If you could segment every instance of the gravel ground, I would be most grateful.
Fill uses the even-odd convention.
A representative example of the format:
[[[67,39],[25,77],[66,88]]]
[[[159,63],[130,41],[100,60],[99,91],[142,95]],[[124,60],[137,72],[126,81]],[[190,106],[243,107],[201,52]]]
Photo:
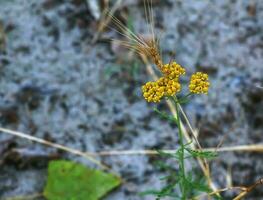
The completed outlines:
[[[70,1],[40,0],[1,0],[0,5],[0,70],[1,76],[0,97],[0,120],[1,126],[20,131],[83,151],[134,149],[176,148],[177,139],[175,127],[159,119],[152,110],[153,106],[145,103],[141,96],[140,85],[151,79],[146,73],[143,64],[135,59],[127,62],[123,57],[128,55],[113,48],[111,44],[101,39],[94,45],[89,44],[96,31],[96,22],[92,17],[85,3],[79,0]],[[262,132],[263,126],[263,89],[259,86],[263,84],[263,2],[259,0],[218,0],[213,2],[192,0],[178,1],[167,0],[154,2],[157,29],[162,30],[161,48],[165,59],[169,60],[169,55],[175,51],[177,62],[186,67],[188,75],[182,81],[186,83],[191,73],[200,70],[210,74],[211,88],[208,96],[196,96],[185,108],[193,125],[200,130],[200,141],[204,147],[214,147],[224,138],[223,146],[228,146],[259,143],[263,140]],[[75,160],[90,165],[87,160],[1,133],[0,138],[0,151],[2,159],[0,167],[0,199],[11,196],[40,193],[45,185],[47,161],[58,157]],[[161,186],[159,179],[160,173],[152,163],[156,158],[141,156],[102,157],[104,162],[120,173],[127,183],[109,195],[106,200],[139,199],[152,199],[152,197],[139,197],[136,193]],[[216,184],[220,187],[226,186],[226,175],[229,168],[231,172],[234,185],[250,185],[263,175],[263,161],[261,153],[234,153],[221,154],[218,159],[210,164]],[[134,28],[140,32],[145,30],[143,6],[135,1],[125,1],[124,10],[128,5]],[[37,155],[33,158],[24,159],[23,155],[14,153],[14,149],[30,150]],[[262,199],[263,189],[259,187],[245,199]],[[102,34],[102,39],[117,35],[109,30]],[[161,104],[159,108],[165,108],[165,104]]]

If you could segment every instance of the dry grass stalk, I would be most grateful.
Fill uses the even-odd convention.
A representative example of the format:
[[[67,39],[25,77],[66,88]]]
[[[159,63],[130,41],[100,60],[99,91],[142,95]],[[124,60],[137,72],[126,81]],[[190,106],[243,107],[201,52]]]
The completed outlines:
[[[55,143],[50,142],[46,140],[32,136],[29,135],[24,133],[7,129],[3,128],[0,128],[0,131],[8,134],[22,138],[35,142],[49,146],[68,152],[72,153],[73,154],[81,156],[85,158],[91,162],[106,170],[110,170],[110,168],[97,160],[91,155],[80,151],[78,150],[67,147],[66,146]]]
[[[43,197],[43,194],[34,194],[30,195],[22,196],[11,197],[3,199],[4,200],[33,200]]]
[[[258,180],[254,183],[254,184],[248,187],[245,187],[244,191],[242,192],[232,200],[240,200],[247,195],[253,190],[260,185],[263,185],[263,178],[262,178]]]
[[[91,44],[95,44],[99,38],[101,33],[102,33],[106,26],[107,28],[108,24],[111,20],[110,16],[107,15],[106,12],[103,12],[100,19],[98,30],[97,32],[94,36],[91,41]],[[117,9],[118,9],[122,2],[122,0],[117,0],[114,5],[110,11],[111,13],[115,13]]]

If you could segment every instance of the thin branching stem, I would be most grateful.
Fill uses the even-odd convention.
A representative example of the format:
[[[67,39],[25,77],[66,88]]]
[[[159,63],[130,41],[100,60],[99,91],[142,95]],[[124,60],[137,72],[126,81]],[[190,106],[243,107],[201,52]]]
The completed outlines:
[[[183,135],[181,127],[180,113],[179,108],[179,104],[177,99],[174,95],[173,99],[174,105],[175,103],[176,112],[177,116],[176,121],[178,128],[180,148],[179,160],[180,170],[182,178],[181,187],[182,196],[182,200],[185,200],[186,198],[186,193],[184,184],[186,180],[184,161],[184,152],[185,148],[184,146]]]

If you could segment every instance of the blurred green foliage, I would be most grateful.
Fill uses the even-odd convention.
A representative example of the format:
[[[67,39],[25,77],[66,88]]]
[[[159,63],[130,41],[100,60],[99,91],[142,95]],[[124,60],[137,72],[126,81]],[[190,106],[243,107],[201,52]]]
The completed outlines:
[[[46,186],[44,190],[44,196],[49,200],[97,200],[104,196],[109,192],[116,187],[120,185],[121,181],[118,177],[98,170],[88,168],[81,164],[76,163],[69,161],[60,160],[58,161],[50,161],[48,169],[48,178]]]

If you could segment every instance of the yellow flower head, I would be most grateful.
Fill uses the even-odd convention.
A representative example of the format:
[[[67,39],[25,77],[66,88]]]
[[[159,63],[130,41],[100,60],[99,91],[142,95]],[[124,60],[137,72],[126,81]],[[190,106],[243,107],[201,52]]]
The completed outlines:
[[[172,80],[166,77],[161,77],[157,82],[159,86],[159,87],[163,87],[164,89],[164,96],[172,96],[179,92],[181,90],[181,86],[179,82],[178,83],[178,79],[174,79]]]
[[[146,84],[142,86],[143,95],[146,100],[146,101],[150,102],[154,102],[155,103],[160,102],[160,99],[163,97],[164,93],[164,89],[163,87],[159,87],[158,83],[156,82],[150,82],[146,83]]]
[[[190,83],[189,85],[189,89],[191,93],[195,93],[198,94],[202,93],[207,94],[208,92],[208,91],[210,84],[208,79],[208,75],[206,73],[198,72],[194,74],[191,77]]]
[[[171,79],[177,79],[181,76],[179,75],[184,75],[185,73],[185,69],[180,65],[175,62],[174,62],[167,64],[163,65],[162,69],[161,70],[163,74]]]
[[[172,80],[166,77],[161,77],[161,78],[154,82],[149,82],[142,86],[143,95],[146,100],[146,101],[155,103],[160,102],[161,98],[164,96],[172,96],[179,92],[181,88],[181,86],[177,80]]]
[[[146,100],[146,101],[155,103],[160,102],[161,98],[164,96],[172,96],[179,92],[181,90],[181,86],[179,82],[179,76],[185,74],[185,69],[175,62],[172,63],[168,64],[162,66],[161,70],[164,76],[154,82],[149,82],[142,86],[143,95]]]

